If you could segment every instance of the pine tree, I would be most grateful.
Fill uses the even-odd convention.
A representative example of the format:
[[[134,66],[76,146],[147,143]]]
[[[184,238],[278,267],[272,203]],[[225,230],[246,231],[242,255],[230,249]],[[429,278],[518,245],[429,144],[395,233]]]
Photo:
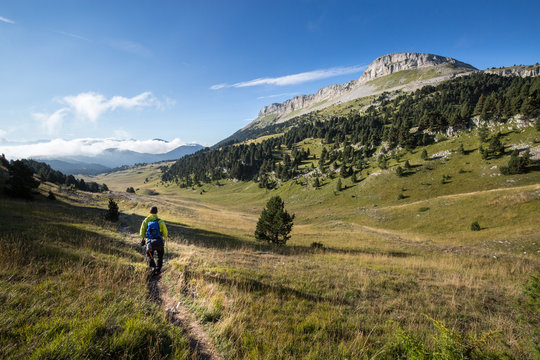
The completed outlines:
[[[9,178],[6,182],[5,191],[9,196],[27,199],[33,199],[32,189],[39,187],[39,182],[34,179],[32,170],[20,160],[17,160],[12,162],[9,166]]]
[[[109,198],[108,209],[107,213],[105,215],[105,219],[109,221],[114,222],[118,221],[119,217],[119,208],[116,202],[111,198]]]
[[[504,146],[500,140],[501,136],[499,132],[497,135],[493,136],[493,137],[490,141],[490,143],[488,149],[488,155],[499,157],[499,156],[504,154]]]
[[[255,237],[257,240],[264,241],[278,245],[284,245],[290,237],[290,232],[291,232],[295,215],[290,215],[284,208],[284,201],[278,196],[274,196],[267,202],[266,207],[262,212],[257,224],[255,232]]]
[[[402,170],[401,166],[398,166],[396,169],[396,174],[398,177],[402,177],[404,175],[403,168]]]
[[[483,142],[485,142],[487,139],[489,135],[489,130],[486,125],[485,122],[480,128],[479,126],[478,133],[479,139]]]
[[[421,154],[421,159],[424,160],[428,159],[428,156],[426,148],[425,150],[424,148]]]
[[[342,190],[342,183],[341,178],[338,178],[338,180],[336,184],[336,191],[339,192]]]

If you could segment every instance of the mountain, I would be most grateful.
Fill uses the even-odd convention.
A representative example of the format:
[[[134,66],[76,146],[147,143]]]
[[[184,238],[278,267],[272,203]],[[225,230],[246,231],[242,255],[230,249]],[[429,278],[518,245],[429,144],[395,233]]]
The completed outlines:
[[[488,73],[503,76],[538,76],[540,72],[540,64],[530,65],[516,65],[507,67],[479,70],[471,65],[452,58],[431,54],[406,52],[389,54],[377,58],[368,66],[360,78],[343,84],[335,84],[322,88],[315,94],[302,95],[294,97],[281,103],[274,103],[263,107],[254,121],[213,146],[218,147],[233,141],[241,141],[250,137],[254,134],[262,134],[261,130],[271,125],[282,124],[296,117],[328,108],[337,105],[344,104],[357,99],[366,98],[366,104],[372,103],[367,97],[397,90],[408,91],[414,91],[426,85],[434,85],[449,79],[474,73]]]
[[[366,69],[360,78],[344,84],[337,84],[324,87],[314,94],[297,96],[282,103],[274,103],[264,107],[260,111],[257,118],[242,130],[254,127],[263,127],[269,124],[285,122],[293,117],[324,108],[335,104],[349,101],[354,99],[377,94],[385,91],[401,89],[412,90],[427,84],[433,84],[453,77],[459,74],[464,74],[478,71],[475,67],[451,58],[431,54],[413,53],[396,53],[382,56],[374,60]]]
[[[113,168],[125,165],[130,166],[139,163],[151,163],[168,160],[176,160],[186,155],[191,154],[203,149],[203,146],[196,144],[192,145],[182,145],[166,153],[159,154],[141,153],[129,150],[107,149],[100,154],[95,156],[74,156],[55,158],[34,157],[34,159],[45,162],[50,165],[53,169],[58,170],[66,174],[82,174],[93,175],[109,171]]]

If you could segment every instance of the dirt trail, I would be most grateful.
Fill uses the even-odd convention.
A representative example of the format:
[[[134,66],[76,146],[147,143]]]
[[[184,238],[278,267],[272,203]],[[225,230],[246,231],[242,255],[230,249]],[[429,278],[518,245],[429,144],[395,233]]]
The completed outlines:
[[[189,340],[192,353],[192,359],[209,360],[222,360],[223,358],[213,345],[210,338],[192,312],[187,309],[183,304],[175,299],[170,293],[167,287],[162,281],[162,275],[148,276],[147,285],[148,293],[151,300],[161,306],[167,314],[167,320],[172,324],[181,328],[184,334]],[[124,225],[120,227],[120,231],[125,234],[129,241],[137,243],[141,240],[137,235],[131,232],[128,226]],[[166,271],[166,264],[163,269]]]
[[[186,307],[171,296],[167,288],[161,281],[161,275],[156,275],[149,278],[147,284],[150,296],[152,300],[164,308],[167,314],[167,320],[172,324],[181,327],[184,333],[189,340],[193,359],[210,360],[221,360],[223,359],[219,353],[214,347],[210,338],[195,317]]]

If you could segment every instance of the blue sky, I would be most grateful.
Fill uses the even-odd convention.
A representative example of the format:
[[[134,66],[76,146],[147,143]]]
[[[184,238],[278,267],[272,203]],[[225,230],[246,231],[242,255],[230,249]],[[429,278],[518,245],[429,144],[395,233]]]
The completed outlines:
[[[273,102],[281,102],[295,95],[315,92],[321,87],[358,78],[366,66],[377,57],[388,53],[409,51],[433,53],[456,58],[479,68],[518,64],[530,64],[540,61],[540,1],[468,1],[464,2],[404,1],[147,1],[55,1],[4,0],[0,6],[0,137],[5,142],[26,142],[51,139],[109,138],[145,140],[155,138],[212,145],[245,125],[256,116],[261,107]]]

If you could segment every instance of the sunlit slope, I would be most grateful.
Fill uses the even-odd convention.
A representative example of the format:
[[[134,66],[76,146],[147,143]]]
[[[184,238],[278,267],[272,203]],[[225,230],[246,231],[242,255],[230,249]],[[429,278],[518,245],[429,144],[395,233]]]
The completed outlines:
[[[373,157],[359,182],[353,182],[350,177],[341,179],[343,191],[335,191],[339,174],[321,180],[322,187],[315,189],[308,178],[301,178],[279,184],[275,190],[260,189],[257,182],[225,181],[182,190],[174,184],[161,182],[154,165],[99,177],[92,180],[113,184],[118,191],[130,185],[137,187],[138,208],[152,203],[159,204],[176,219],[195,226],[236,235],[250,241],[260,211],[270,196],[279,195],[285,199],[288,209],[297,214],[291,244],[308,245],[315,240],[331,247],[354,247],[356,240],[395,237],[418,241],[431,241],[442,244],[480,246],[484,248],[538,255],[538,250],[533,243],[540,244],[537,240],[537,215],[540,210],[540,173],[533,170],[521,175],[500,175],[499,167],[508,163],[509,154],[497,159],[483,160],[478,151],[480,143],[475,130],[425,147],[430,158],[422,160],[420,155],[424,148],[418,148],[411,152],[403,151],[397,159],[390,160],[387,169],[381,170]],[[501,127],[504,144],[534,145],[539,135],[533,127],[514,131],[509,127]],[[321,139],[309,139],[297,145],[310,149],[312,154],[321,155]],[[407,160],[412,167],[402,178],[395,175],[397,165],[402,167]],[[469,225],[477,220],[483,229],[478,232],[472,232]],[[307,160],[303,166],[317,165],[317,160]],[[146,183],[136,183],[136,179],[152,179]],[[461,143],[466,151],[463,155],[458,150]],[[158,195],[147,195],[149,190]]]

